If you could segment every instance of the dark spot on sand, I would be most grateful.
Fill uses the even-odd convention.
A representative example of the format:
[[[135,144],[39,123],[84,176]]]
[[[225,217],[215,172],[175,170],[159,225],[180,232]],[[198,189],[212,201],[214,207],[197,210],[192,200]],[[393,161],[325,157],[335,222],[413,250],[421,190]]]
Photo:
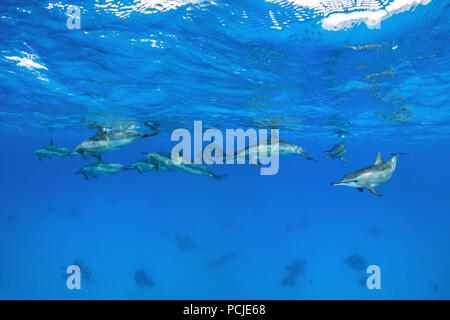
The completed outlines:
[[[143,269],[140,269],[135,272],[135,276],[134,278],[137,286],[141,288],[141,289],[154,286],[154,282],[146,273]]]
[[[381,230],[380,228],[375,226],[372,226],[367,229],[367,234],[372,236],[376,236],[380,234],[381,234]]]
[[[176,237],[176,241],[177,247],[181,250],[186,251],[195,249],[197,248],[197,244],[195,240],[192,238],[188,236],[178,236]]]
[[[68,215],[69,217],[74,218],[78,218],[82,217],[83,213],[83,210],[80,208],[73,208],[69,210]]]
[[[228,253],[218,257],[218,258],[211,260],[208,266],[211,269],[215,269],[225,264],[236,257],[236,256],[235,252],[232,252]]]
[[[439,288],[435,283],[430,283],[430,286],[433,292],[437,292]]]
[[[81,280],[85,282],[86,283],[95,282],[95,281],[92,276],[92,274],[90,270],[84,261],[80,259],[76,259],[69,265],[77,265],[80,269],[81,276]],[[69,276],[66,272],[68,265],[64,267],[62,267],[63,271],[63,272],[62,276],[64,280],[67,280],[68,275]]]
[[[21,219],[19,215],[20,214],[14,213],[10,214],[9,213],[6,217],[6,222],[14,224],[19,224],[21,221]]]
[[[367,286],[367,279],[366,277],[362,277],[358,282],[358,284],[362,287],[366,288]]]
[[[295,262],[285,267],[286,271],[288,272],[281,282],[282,287],[283,286],[288,286],[292,287],[296,285],[298,276],[305,273],[304,268],[307,261],[304,259],[297,259]]]
[[[301,220],[288,226],[287,228],[287,232],[294,232],[300,229],[302,229],[308,227],[310,224],[310,220],[307,218],[305,218]]]
[[[48,206],[50,207],[45,208],[41,214],[41,216],[45,217],[46,216],[53,215],[56,211],[54,207],[52,206]]]
[[[366,265],[365,259],[362,256],[358,255],[351,255],[344,260],[345,265],[346,264],[355,270],[361,271],[362,269],[363,271]]]

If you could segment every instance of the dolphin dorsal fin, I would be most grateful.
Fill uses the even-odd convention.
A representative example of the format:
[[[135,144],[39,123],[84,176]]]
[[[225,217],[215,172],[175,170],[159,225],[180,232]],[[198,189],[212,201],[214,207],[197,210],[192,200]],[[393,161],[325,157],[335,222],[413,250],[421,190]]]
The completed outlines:
[[[376,159],[375,164],[376,165],[383,162],[383,161],[382,157],[381,152],[379,152]]]
[[[50,146],[54,146],[54,143],[52,138],[50,141]]]
[[[99,126],[95,136],[95,138],[99,138],[103,137],[106,133],[106,132],[105,128]]]

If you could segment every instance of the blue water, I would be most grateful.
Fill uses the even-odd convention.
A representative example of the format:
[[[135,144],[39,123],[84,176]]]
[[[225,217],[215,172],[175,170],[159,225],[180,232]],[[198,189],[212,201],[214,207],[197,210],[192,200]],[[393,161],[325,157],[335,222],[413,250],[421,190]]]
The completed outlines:
[[[332,13],[284,2],[256,0],[176,1],[17,1],[3,0],[0,5],[0,112],[2,144],[0,162],[0,299],[450,299],[450,220],[447,190],[450,131],[450,32],[450,1],[434,1],[392,15],[371,29],[363,23],[336,30],[326,30],[321,22]],[[94,135],[98,124],[110,128],[133,124],[146,133],[145,120],[161,124],[160,134],[134,142],[123,149],[103,154],[103,160],[125,164],[144,158],[142,151],[169,151],[176,144],[169,139],[173,130],[180,127],[192,130],[194,120],[202,120],[204,128],[279,128],[280,139],[303,146],[319,163],[296,156],[281,157],[279,174],[264,177],[254,165],[212,165],[209,169],[228,176],[221,180],[179,172],[150,172],[140,176],[135,170],[88,180],[74,173],[96,159],[77,156],[39,161],[33,152],[53,139],[56,145],[72,149],[83,140]],[[373,164],[379,150],[387,160],[393,152],[404,152],[391,179],[376,188],[383,197],[346,187],[329,185],[349,173]],[[72,264],[82,265],[82,290],[67,290],[65,269]],[[348,162],[323,158],[323,152],[345,138]],[[379,265],[381,272],[381,289],[370,290],[365,286],[366,266]],[[69,4],[81,5],[81,29],[68,30],[66,10]],[[142,269],[154,285],[141,287],[134,277]],[[363,267],[346,263],[349,257],[357,255]],[[379,1],[381,9],[394,1]],[[290,267],[298,261],[300,268]]]

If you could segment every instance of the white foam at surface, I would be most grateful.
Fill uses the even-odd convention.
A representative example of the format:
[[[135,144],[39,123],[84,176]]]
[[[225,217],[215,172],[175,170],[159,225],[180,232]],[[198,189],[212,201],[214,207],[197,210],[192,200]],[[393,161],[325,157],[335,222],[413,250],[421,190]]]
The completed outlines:
[[[277,3],[281,5],[292,5],[296,7],[300,7],[309,9],[318,14],[323,16],[321,23],[323,29],[335,31],[352,27],[352,26],[363,22],[370,28],[378,28],[381,22],[395,14],[407,11],[418,5],[428,5],[432,0],[394,0],[390,2],[377,0],[361,0],[356,2],[345,0],[265,0],[268,2]]]

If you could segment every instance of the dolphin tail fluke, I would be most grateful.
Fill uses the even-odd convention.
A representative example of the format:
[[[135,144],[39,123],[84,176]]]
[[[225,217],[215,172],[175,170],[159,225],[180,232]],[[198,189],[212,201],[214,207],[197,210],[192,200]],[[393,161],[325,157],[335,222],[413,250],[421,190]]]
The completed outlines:
[[[228,176],[228,174],[223,175],[219,175],[213,174],[213,175],[212,177],[217,180],[220,180]]]
[[[405,155],[408,153],[391,153],[392,156],[396,156]]]
[[[376,191],[373,187],[367,186],[366,187],[367,189],[374,194],[381,197],[382,195]]]
[[[157,135],[161,130],[161,125],[159,123],[155,122],[152,122],[148,121],[143,124],[153,132],[149,134],[147,134],[143,137],[151,137]]]

